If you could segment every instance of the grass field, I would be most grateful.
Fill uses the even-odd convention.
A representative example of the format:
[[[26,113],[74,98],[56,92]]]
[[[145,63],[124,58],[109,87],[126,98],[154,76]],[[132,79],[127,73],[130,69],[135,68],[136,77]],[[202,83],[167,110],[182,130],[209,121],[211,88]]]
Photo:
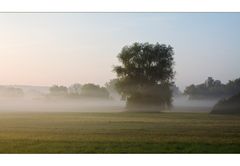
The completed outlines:
[[[2,112],[0,115],[0,153],[240,153],[240,116],[234,116],[212,115],[205,113],[62,113],[7,113]]]

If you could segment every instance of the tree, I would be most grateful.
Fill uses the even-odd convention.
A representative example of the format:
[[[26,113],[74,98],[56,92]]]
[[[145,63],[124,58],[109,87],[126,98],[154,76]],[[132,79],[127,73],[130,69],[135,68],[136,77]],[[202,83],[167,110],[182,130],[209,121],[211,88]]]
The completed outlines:
[[[98,85],[93,84],[89,83],[90,84],[86,84],[82,86],[81,91],[81,96],[84,97],[88,97],[103,98],[109,98],[109,94],[106,88],[102,87],[101,87]]]
[[[174,83],[170,88],[172,92],[173,97],[178,97],[182,95],[182,93],[179,88],[180,87],[177,87]]]
[[[50,92],[50,95],[53,96],[57,96],[66,97],[68,94],[67,87],[63,86],[61,86],[53,85],[53,86],[49,88]]]
[[[81,92],[81,86],[82,88],[81,84],[77,83],[76,83],[72,85],[71,85],[68,89],[69,94],[75,96],[79,96]]]
[[[208,77],[208,78],[204,83],[196,85],[191,85],[186,87],[184,93],[189,96],[189,99],[216,99],[228,97],[232,96],[238,93],[240,93],[240,80],[239,78],[235,80],[231,81],[230,81],[226,84],[222,84],[220,80],[215,80],[211,77]]]
[[[121,97],[118,92],[116,88],[116,84],[118,81],[118,79],[111,79],[109,82],[105,83],[105,86],[111,96],[112,99],[120,99]]]
[[[110,81],[105,83],[105,87],[110,91],[116,91],[116,84],[118,80],[119,79],[111,79]]]
[[[175,72],[174,74],[173,67],[174,63],[173,58],[174,53],[172,47],[157,43],[156,44],[142,43],[135,43],[131,45],[124,47],[118,56],[118,58],[122,65],[120,66],[115,66],[113,70],[117,73],[118,79],[116,86],[118,91],[127,101],[127,108],[135,108],[139,106],[156,106],[159,108],[167,108],[171,106],[172,99],[172,95],[170,87],[173,83],[172,81],[174,78]]]

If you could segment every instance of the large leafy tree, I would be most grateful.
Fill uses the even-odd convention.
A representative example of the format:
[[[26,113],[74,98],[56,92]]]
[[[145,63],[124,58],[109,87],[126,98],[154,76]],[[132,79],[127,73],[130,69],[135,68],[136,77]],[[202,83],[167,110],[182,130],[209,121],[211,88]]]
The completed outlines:
[[[158,106],[158,108],[165,108],[171,106],[172,99],[172,95],[170,87],[173,83],[174,76],[175,74],[173,70],[174,61],[173,57],[174,53],[172,47],[163,44],[155,43],[157,44],[141,43],[135,43],[131,45],[124,47],[118,56],[119,61],[121,62],[121,66],[115,66],[113,70],[117,73],[118,79],[116,87],[119,92],[127,101],[127,107],[148,106]]]

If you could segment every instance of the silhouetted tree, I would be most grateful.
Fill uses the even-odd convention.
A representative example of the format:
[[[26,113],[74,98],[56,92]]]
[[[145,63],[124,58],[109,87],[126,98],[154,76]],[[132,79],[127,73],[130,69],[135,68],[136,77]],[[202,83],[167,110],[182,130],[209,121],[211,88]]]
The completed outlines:
[[[118,79],[116,87],[119,92],[127,101],[127,108],[131,107],[135,108],[140,105],[141,106],[156,106],[159,108],[165,108],[171,106],[172,99],[172,95],[170,87],[173,83],[172,81],[174,77],[173,64],[174,66],[173,56],[174,52],[172,47],[157,43],[155,44],[143,43],[134,43],[133,45],[124,47],[118,56],[118,58],[122,65],[114,67],[114,71],[117,73]]]

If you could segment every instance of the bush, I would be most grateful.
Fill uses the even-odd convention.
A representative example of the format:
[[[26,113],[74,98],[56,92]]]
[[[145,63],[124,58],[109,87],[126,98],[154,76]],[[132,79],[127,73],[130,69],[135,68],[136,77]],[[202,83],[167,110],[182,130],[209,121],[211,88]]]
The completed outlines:
[[[240,93],[238,93],[238,94],[231,97],[227,99],[224,99],[218,102],[214,107],[211,113],[216,114],[240,114]]]

